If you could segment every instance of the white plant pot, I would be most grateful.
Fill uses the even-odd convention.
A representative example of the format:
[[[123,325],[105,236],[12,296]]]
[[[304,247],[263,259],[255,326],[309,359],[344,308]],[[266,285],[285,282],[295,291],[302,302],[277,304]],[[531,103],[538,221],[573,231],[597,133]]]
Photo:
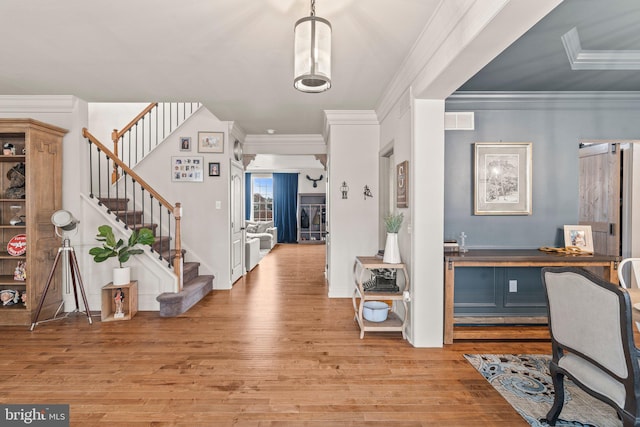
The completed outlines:
[[[384,263],[398,264],[401,263],[400,253],[399,249],[398,240],[398,233],[387,233],[386,242],[383,260]]]
[[[126,267],[120,268],[113,268],[113,285],[117,286],[129,284],[130,282],[130,267]]]

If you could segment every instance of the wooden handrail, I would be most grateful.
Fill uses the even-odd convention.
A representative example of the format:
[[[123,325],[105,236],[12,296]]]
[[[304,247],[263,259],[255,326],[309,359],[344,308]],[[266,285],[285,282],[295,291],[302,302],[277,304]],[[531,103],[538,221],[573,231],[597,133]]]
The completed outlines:
[[[107,156],[143,187],[166,208],[173,213],[176,208],[167,201],[155,190],[123,162],[94,136],[89,132],[87,128],[83,128],[83,137],[88,139],[97,146],[100,150],[104,151]]]
[[[181,291],[183,287],[182,278],[182,264],[181,260],[182,256],[181,243],[181,222],[182,210],[180,202],[174,206],[167,201],[154,189],[136,173],[132,170],[94,136],[89,132],[87,128],[83,128],[82,133],[83,137],[87,138],[91,143],[95,144],[98,149],[104,152],[106,156],[118,166],[122,168],[128,175],[151,195],[175,217],[175,251],[172,263],[174,271],[178,278],[178,290]]]
[[[151,110],[159,104],[156,102],[150,104],[140,113],[133,119],[120,131],[114,130],[112,134],[112,139],[114,142],[118,139],[125,133],[129,130],[144,116]]]

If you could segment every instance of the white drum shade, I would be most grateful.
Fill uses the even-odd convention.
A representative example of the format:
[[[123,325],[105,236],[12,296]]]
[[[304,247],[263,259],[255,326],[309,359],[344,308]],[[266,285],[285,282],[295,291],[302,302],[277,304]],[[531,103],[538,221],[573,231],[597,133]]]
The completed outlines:
[[[297,21],[294,30],[294,64],[295,70],[294,87],[302,92],[317,93],[328,90],[331,86],[331,24],[325,19],[311,15]]]

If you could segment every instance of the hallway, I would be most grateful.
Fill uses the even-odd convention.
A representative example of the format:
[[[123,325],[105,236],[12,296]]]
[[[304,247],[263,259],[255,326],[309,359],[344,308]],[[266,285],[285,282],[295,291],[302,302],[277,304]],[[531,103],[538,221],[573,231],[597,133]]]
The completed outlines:
[[[137,425],[224,426],[315,425],[319,426],[368,425],[395,426],[520,426],[528,425],[464,359],[462,353],[549,353],[549,343],[485,342],[456,343],[443,349],[417,349],[401,339],[401,333],[367,333],[361,341],[350,299],[328,299],[324,275],[324,245],[281,245],[277,245],[248,276],[238,281],[230,291],[214,291],[195,307],[178,318],[159,318],[156,312],[139,312],[131,321],[87,324],[86,317],[78,316],[39,325],[32,333],[26,327],[2,327],[7,338],[0,349],[1,371],[0,394],[2,403],[70,403],[71,426],[112,426]]]

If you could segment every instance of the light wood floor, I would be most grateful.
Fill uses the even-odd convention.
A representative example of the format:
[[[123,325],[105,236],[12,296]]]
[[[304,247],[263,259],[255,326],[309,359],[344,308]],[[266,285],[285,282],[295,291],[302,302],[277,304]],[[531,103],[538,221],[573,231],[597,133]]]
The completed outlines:
[[[156,313],[142,312],[129,321],[88,324],[83,315],[38,325],[32,333],[25,327],[1,327],[4,339],[0,348],[0,403],[69,403],[72,426],[223,426],[227,425],[250,426],[343,426],[347,425],[414,426],[528,426],[525,422],[463,358],[464,353],[550,353],[549,342],[461,342],[442,349],[415,349],[402,339],[400,333],[368,333],[360,341],[350,299],[329,299],[323,273],[324,245],[279,245],[248,275],[236,283],[231,291],[214,291],[197,306],[178,318],[162,319]]]

